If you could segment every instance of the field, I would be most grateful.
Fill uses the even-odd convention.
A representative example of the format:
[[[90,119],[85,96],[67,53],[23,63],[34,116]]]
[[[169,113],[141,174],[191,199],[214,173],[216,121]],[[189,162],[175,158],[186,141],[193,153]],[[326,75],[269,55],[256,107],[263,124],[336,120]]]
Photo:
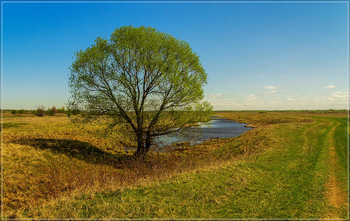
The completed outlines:
[[[130,152],[123,150],[124,146],[133,145],[133,141],[118,130],[113,131],[111,136],[102,132],[104,128],[97,126],[80,127],[71,123],[65,115],[39,117],[31,115],[17,115],[5,114],[3,120],[3,141],[2,146],[3,162],[3,217],[12,218],[268,218],[348,218],[348,157],[348,121],[346,112],[282,112],[215,112],[221,117],[252,125],[253,129],[236,138],[222,139],[214,139],[195,146],[180,144],[168,152],[150,153],[144,161],[133,160]]]

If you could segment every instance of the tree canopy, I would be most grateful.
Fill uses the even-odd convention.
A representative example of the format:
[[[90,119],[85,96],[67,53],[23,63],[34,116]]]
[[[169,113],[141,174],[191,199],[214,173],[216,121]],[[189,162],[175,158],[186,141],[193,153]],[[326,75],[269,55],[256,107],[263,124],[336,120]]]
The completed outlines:
[[[94,119],[99,116],[107,116],[111,125],[123,124],[134,134],[137,145],[135,156],[143,156],[148,152],[154,137],[166,134],[186,128],[197,122],[205,120],[212,108],[210,104],[202,101],[203,97],[203,87],[207,80],[207,75],[201,63],[197,54],[193,52],[190,46],[187,42],[177,39],[167,33],[163,33],[151,27],[142,27],[124,26],[115,30],[108,41],[98,37],[92,46],[86,49],[76,52],[74,61],[72,65],[69,83],[71,90],[70,106],[80,109],[85,120]]]

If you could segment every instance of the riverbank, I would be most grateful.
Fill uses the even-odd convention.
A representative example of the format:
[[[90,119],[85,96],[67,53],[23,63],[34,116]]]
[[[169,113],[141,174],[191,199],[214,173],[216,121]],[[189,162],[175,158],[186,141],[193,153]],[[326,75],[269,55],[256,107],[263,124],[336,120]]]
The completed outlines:
[[[222,118],[217,117],[213,117],[211,121],[204,123],[192,128],[189,128],[181,132],[174,133],[169,135],[161,136],[155,139],[153,146],[150,151],[159,152],[170,151],[176,149],[180,146],[186,146],[200,144],[204,142],[210,143],[210,140],[214,140],[222,138],[231,138],[239,136],[251,129],[250,127],[246,127],[246,124],[244,124]]]
[[[114,134],[119,140],[111,140],[115,143],[110,143],[109,137],[99,136],[91,136],[99,132],[100,128],[87,128],[83,130],[70,123],[66,117],[38,117],[34,116],[22,117],[15,117],[7,116],[4,120],[5,125],[15,125],[4,129],[3,151],[4,161],[4,213],[6,217],[23,217],[23,212],[31,208],[58,200],[101,191],[114,191],[134,186],[151,183],[157,180],[162,180],[197,169],[220,164],[243,153],[249,153],[248,148],[242,149],[236,144],[237,140],[231,138],[221,139],[212,139],[196,145],[189,145],[185,143],[179,144],[167,152],[149,153],[143,162],[137,161],[132,157],[132,152],[124,152],[122,144],[128,142],[128,138],[118,134]],[[223,145],[233,145],[233,149],[223,148]],[[117,145],[111,149],[111,144]]]
[[[177,149],[166,154],[151,154],[144,164],[130,161],[121,168],[105,163],[107,158],[95,159],[94,163],[83,156],[72,157],[66,154],[41,149],[29,144],[3,144],[7,148],[12,148],[12,154],[6,151],[6,175],[9,176],[12,171],[13,182],[21,171],[28,173],[34,164],[47,168],[49,162],[57,168],[49,173],[58,182],[70,184],[65,192],[57,192],[56,196],[30,205],[30,207],[20,206],[11,200],[8,185],[5,193],[7,206],[4,211],[6,216],[28,217],[93,218],[99,217],[110,218],[259,218],[300,218],[345,217],[344,201],[337,207],[328,200],[328,184],[331,176],[336,176],[335,185],[344,190],[346,151],[344,144],[347,129],[345,116],[331,116],[301,115],[293,113],[266,113],[226,112],[228,113],[217,113],[226,118],[243,119],[242,122],[255,124],[260,126],[236,138],[220,139],[194,146],[180,145]],[[335,137],[333,142],[337,155],[337,161],[330,164],[328,159],[330,142],[324,137]],[[26,169],[12,164],[14,170],[10,171],[9,162],[15,161],[20,153],[28,159]],[[29,182],[25,187],[34,189],[35,181],[27,176]],[[82,185],[81,189],[74,186],[74,181]],[[24,132],[29,124],[23,126],[20,131]],[[89,174],[81,172],[85,167]],[[38,159],[39,154],[41,159],[32,160],[34,155]],[[12,187],[21,184],[12,182]],[[46,160],[46,165],[39,160]],[[38,174],[30,174],[35,175],[38,180]],[[340,121],[339,125],[334,123]]]

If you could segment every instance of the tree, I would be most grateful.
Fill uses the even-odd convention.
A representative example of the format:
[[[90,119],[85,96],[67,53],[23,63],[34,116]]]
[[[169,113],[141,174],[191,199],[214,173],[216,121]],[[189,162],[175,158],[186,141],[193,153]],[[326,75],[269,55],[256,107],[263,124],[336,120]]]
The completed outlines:
[[[207,120],[212,107],[209,103],[203,101],[203,87],[207,79],[207,75],[199,60],[199,56],[194,53],[189,44],[174,37],[150,27],[142,27],[124,26],[115,30],[108,41],[98,37],[92,47],[76,52],[74,61],[71,67],[70,84],[72,96],[70,102],[71,109],[80,109],[85,120],[95,119],[102,116],[109,119],[111,125],[123,124],[135,137],[137,144],[136,157],[142,157],[149,151],[154,137],[167,134],[187,128],[197,122]]]
[[[34,114],[41,117],[45,115],[46,115],[45,108],[44,106],[40,105],[38,106],[37,107],[37,108],[34,112]]]
[[[54,106],[50,109],[51,108],[48,108],[47,113],[48,115],[53,116],[57,114],[58,112],[57,108]]]
[[[57,109],[57,112],[60,113],[65,114],[66,112],[65,108],[63,105],[62,107]]]

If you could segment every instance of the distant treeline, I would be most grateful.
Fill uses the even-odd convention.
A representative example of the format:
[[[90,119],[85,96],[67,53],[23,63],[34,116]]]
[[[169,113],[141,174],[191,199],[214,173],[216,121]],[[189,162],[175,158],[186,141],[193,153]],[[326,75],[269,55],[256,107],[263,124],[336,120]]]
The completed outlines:
[[[54,116],[57,114],[65,114],[69,116],[74,115],[76,115],[80,113],[80,110],[78,110],[66,109],[65,107],[57,108],[55,106],[46,109],[44,106],[38,106],[37,109],[33,110],[19,109],[21,110],[5,110],[3,111],[8,111],[12,114],[33,114],[37,116],[43,116],[47,115],[50,116]]]
[[[298,113],[296,112],[305,113],[339,113],[346,112],[349,110],[343,109],[328,109],[326,110],[214,110],[214,112],[257,112],[261,113],[274,112],[281,112],[286,113],[284,112],[289,112]]]
[[[47,115],[50,116],[54,116],[57,114],[65,114],[69,116],[74,115],[80,114],[81,112],[80,110],[76,109],[66,109],[65,107],[57,108],[54,106],[50,108],[45,109],[45,107],[43,106],[38,106],[37,109],[33,110],[19,109],[21,110],[2,110],[5,112],[9,112],[12,114],[33,114],[39,116],[43,116]],[[264,113],[271,112],[290,112],[311,113],[339,113],[346,112],[349,110],[343,109],[329,109],[327,110],[267,110],[218,110],[214,110],[214,112],[258,112],[262,114]]]

